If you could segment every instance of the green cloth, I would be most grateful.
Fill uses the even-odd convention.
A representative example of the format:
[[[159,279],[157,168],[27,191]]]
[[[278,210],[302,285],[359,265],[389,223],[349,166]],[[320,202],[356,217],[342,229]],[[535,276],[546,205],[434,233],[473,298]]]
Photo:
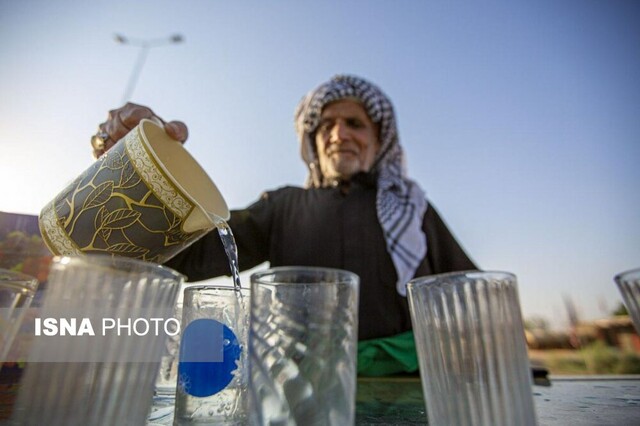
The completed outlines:
[[[363,376],[383,376],[402,373],[412,373],[418,371],[418,362],[413,332],[409,331],[389,337],[360,341],[358,344],[358,362],[357,367],[358,375]]]

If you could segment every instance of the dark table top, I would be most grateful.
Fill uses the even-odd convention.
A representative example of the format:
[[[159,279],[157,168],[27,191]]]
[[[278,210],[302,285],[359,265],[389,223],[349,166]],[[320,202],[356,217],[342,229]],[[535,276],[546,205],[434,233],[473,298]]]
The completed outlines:
[[[551,377],[550,386],[532,386],[539,426],[591,426],[622,425],[627,426],[640,425],[640,376],[603,376]],[[384,378],[359,378],[356,401],[356,425],[428,425],[420,379],[416,377],[386,377]],[[168,425],[172,423],[173,399],[164,397],[157,397],[151,413],[149,425]]]
[[[550,386],[532,386],[539,426],[567,426],[640,425],[640,376],[583,376],[581,377],[551,377]],[[381,378],[377,379],[362,378],[358,379],[358,391],[356,401],[356,425],[428,425],[420,380],[416,378]]]
[[[550,376],[550,386],[534,385],[532,389],[539,426],[591,426],[622,425],[627,426],[640,425],[640,374],[626,376]],[[428,425],[420,378],[416,377],[386,377],[384,378],[359,378],[356,401],[356,425]],[[148,425],[172,425],[174,399],[168,395],[154,398],[154,405],[150,413]],[[6,383],[0,383],[0,415],[15,398],[16,388]],[[1,415],[0,423],[4,423]]]

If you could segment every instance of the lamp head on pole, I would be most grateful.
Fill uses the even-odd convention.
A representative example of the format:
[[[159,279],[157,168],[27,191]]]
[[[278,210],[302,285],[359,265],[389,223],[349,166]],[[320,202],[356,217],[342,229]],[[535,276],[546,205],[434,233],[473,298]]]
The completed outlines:
[[[128,41],[128,39],[123,35],[119,34],[115,34],[114,36],[114,40],[118,43],[122,44],[126,44]]]
[[[177,33],[165,38],[145,39],[131,38],[117,32],[114,36],[114,42],[121,44],[137,46],[146,47],[153,47],[165,45],[170,44],[175,44],[184,42],[184,37],[180,34]]]

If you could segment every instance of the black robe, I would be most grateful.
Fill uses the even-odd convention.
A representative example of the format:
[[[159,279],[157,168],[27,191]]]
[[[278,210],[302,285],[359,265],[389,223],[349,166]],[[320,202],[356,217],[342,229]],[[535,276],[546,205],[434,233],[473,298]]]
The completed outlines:
[[[360,277],[359,340],[391,336],[412,329],[407,299],[396,291],[397,275],[390,256],[387,251],[382,229],[378,221],[375,204],[376,198],[376,187],[373,179],[365,175],[354,178],[349,184],[328,188],[310,188],[286,187],[264,193],[258,201],[245,209],[232,211],[229,223],[238,246],[240,270],[246,270],[269,260],[271,266],[313,266],[344,269],[355,273]],[[452,235],[433,206],[429,205],[423,219],[423,227],[427,240],[427,254],[416,271],[415,277],[476,268]],[[230,274],[228,261],[218,235],[215,229],[165,264],[187,275],[190,282]]]

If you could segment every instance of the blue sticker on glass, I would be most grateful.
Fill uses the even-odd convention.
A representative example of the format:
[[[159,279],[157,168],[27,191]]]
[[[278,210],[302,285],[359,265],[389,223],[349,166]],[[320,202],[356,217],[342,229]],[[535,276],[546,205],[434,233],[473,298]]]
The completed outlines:
[[[198,397],[205,397],[213,395],[224,389],[233,379],[233,373],[237,368],[242,350],[239,340],[230,328],[214,319],[198,319],[191,322],[183,331],[181,342],[178,372],[179,384],[181,390],[190,395]]]

